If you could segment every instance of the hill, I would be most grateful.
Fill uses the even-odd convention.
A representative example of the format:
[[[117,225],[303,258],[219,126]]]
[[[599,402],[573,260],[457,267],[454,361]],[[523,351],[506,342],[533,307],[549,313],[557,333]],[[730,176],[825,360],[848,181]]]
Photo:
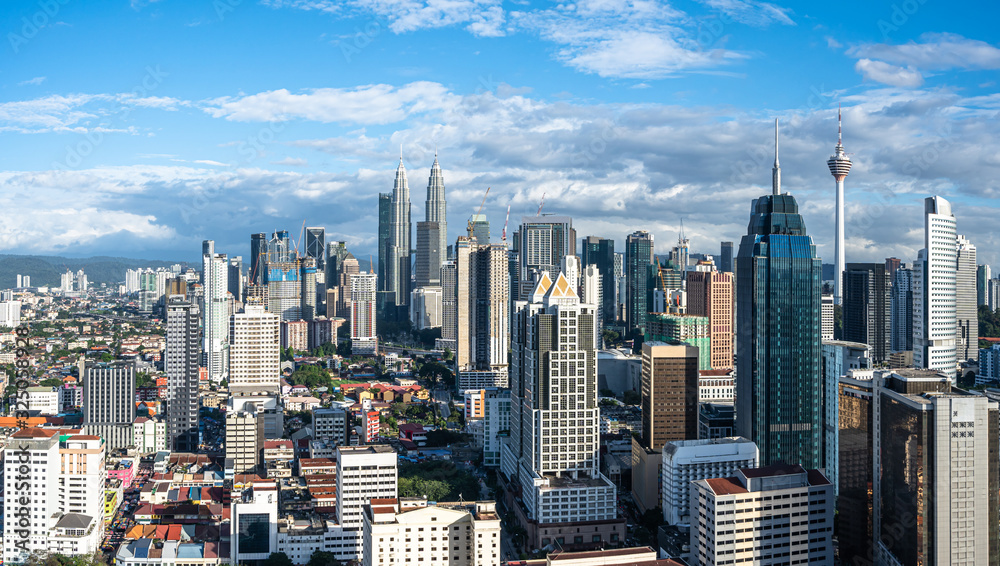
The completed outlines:
[[[32,286],[60,286],[60,277],[67,269],[75,273],[82,268],[87,275],[89,284],[93,285],[108,284],[116,284],[124,282],[126,270],[147,267],[168,267],[178,262],[186,268],[189,264],[185,262],[180,262],[100,256],[85,258],[68,258],[56,256],[45,256],[0,254],[0,288],[15,288],[17,274],[30,276]]]

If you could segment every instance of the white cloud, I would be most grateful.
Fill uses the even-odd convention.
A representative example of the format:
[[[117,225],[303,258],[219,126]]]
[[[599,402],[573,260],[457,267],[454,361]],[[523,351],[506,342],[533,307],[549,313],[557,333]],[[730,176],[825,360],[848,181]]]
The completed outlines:
[[[211,160],[194,160],[194,163],[213,166],[221,166],[225,167],[230,165],[229,164],[217,161]]]
[[[298,158],[287,157],[278,161],[271,162],[272,164],[279,165],[288,166],[303,167],[308,165],[308,161],[306,159]]]
[[[384,84],[363,86],[352,89],[313,89],[300,94],[294,94],[285,89],[238,97],[225,97],[203,102],[204,110],[214,117],[222,117],[232,121],[281,121],[293,119],[305,119],[324,123],[385,124],[397,122],[413,114],[442,109],[456,98],[441,84],[429,82],[415,82],[399,87]]]
[[[905,66],[928,71],[941,71],[953,69],[1000,69],[1000,48],[985,42],[966,38],[956,34],[934,33],[927,33],[920,36],[921,42],[910,42],[899,45],[877,44],[866,44],[853,47],[847,53],[856,57],[880,60],[898,66]]]
[[[832,49],[839,49],[844,46],[832,36],[826,36],[825,39],[828,47]]]
[[[893,86],[904,87],[917,87],[923,84],[923,77],[919,71],[911,67],[904,68],[880,61],[868,59],[861,59],[855,63],[855,70],[863,75],[865,79]]]
[[[728,17],[740,23],[760,27],[765,27],[772,23],[778,23],[786,25],[796,25],[789,15],[790,10],[770,3],[751,0],[700,0],[706,5],[721,12]]]
[[[23,86],[32,85],[36,86],[42,84],[46,80],[45,76],[34,77],[34,78],[19,82],[17,86]]]

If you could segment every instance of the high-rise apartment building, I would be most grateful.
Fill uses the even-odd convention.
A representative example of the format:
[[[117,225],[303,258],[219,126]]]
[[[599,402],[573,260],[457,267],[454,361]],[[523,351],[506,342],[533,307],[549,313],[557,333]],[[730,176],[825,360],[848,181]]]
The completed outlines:
[[[480,245],[486,245],[491,242],[490,225],[487,215],[478,213],[472,215],[470,222],[471,226],[471,231],[468,235],[476,239],[477,243]]]
[[[957,367],[956,338],[959,334],[956,312],[956,298],[957,256],[958,242],[955,217],[952,212],[950,203],[940,196],[925,198],[925,227],[924,249],[920,250],[913,271],[913,364],[919,368],[952,371]]]
[[[438,286],[415,287],[411,294],[410,309],[410,320],[415,330],[442,327],[442,287]]]
[[[234,256],[229,258],[227,279],[228,283],[228,291],[236,302],[242,302],[244,298],[243,261],[242,256]]]
[[[595,304],[600,306],[595,321],[594,338],[595,336],[595,348],[599,350],[603,349],[602,330],[604,326],[604,306],[603,295],[604,291],[603,282],[603,277],[597,265],[591,264],[583,268],[581,275],[581,282],[580,287],[581,301],[588,304]]]
[[[978,323],[978,307],[976,295],[977,291],[976,285],[977,281],[976,246],[963,236],[959,235],[957,241],[956,298],[956,356],[958,362],[978,361],[978,342],[979,338]]]
[[[448,237],[445,186],[442,172],[436,154],[429,176],[425,206],[425,218],[426,222],[437,224],[437,231],[438,241],[433,247],[437,252],[437,264],[431,263],[429,269],[431,278],[437,278],[440,266],[447,258]],[[419,224],[418,227],[418,256],[420,248],[419,235]],[[488,243],[487,240],[480,243]]]
[[[300,310],[300,316],[302,320],[311,321],[317,316],[317,278],[318,280],[317,259],[310,257],[302,257],[297,260],[299,268],[299,278],[301,285],[299,292]]]
[[[733,357],[734,290],[734,275],[730,272],[722,270],[717,272],[704,272],[696,271],[688,273],[687,288],[687,314],[709,318],[710,346],[710,369],[728,369],[734,366]]]
[[[1000,565],[1000,413],[997,402],[977,394],[971,394],[951,387],[953,367],[940,372],[923,370],[903,370],[876,373],[874,389],[874,466],[873,535],[876,564]]]
[[[719,268],[719,271],[726,273],[734,273],[734,265],[733,261],[734,255],[734,244],[730,241],[723,241],[721,244]]]
[[[473,296],[474,313],[470,318],[473,323],[473,335],[475,347],[473,362],[478,369],[506,372],[508,363],[510,312],[510,294],[507,257],[508,253],[506,242],[479,246],[471,256],[474,262],[472,273],[473,281],[470,286]]]
[[[684,315],[676,314],[650,313],[647,320],[647,330],[645,336],[647,340],[671,342],[682,342],[694,347],[697,352],[699,370],[711,370],[711,347],[710,318],[703,316]]]
[[[83,377],[83,425],[88,434],[101,437],[105,442],[108,450],[113,450],[127,448],[131,443],[132,424],[136,416],[135,393],[135,364],[126,362],[98,363],[87,363],[80,361],[80,373]]]
[[[842,293],[842,312],[843,340],[870,345],[873,362],[877,364],[886,363],[892,350],[891,345],[892,328],[891,323],[891,282],[884,263],[847,263],[843,274]]]
[[[280,321],[277,315],[267,311],[260,305],[248,305],[243,312],[232,315],[230,322],[230,341],[231,345],[229,390],[233,394],[243,394],[258,393],[272,394],[280,392]]]
[[[606,324],[613,324],[617,319],[617,299],[615,291],[617,285],[615,269],[615,262],[614,239],[589,236],[582,240],[582,264],[585,268],[593,264],[600,273],[602,293],[601,311],[601,319]]]
[[[891,352],[913,351],[913,270],[901,267],[894,272],[891,293]]]
[[[263,417],[258,415],[255,403],[247,403],[238,409],[232,405],[235,398],[230,398],[230,406],[225,413],[225,446],[226,468],[232,469],[234,474],[256,474],[261,471],[262,457],[265,438],[263,422]]]
[[[373,354],[377,351],[376,312],[377,274],[370,273],[359,273],[351,276],[351,301],[350,305],[351,313],[350,319],[351,329],[352,351],[356,354]]]
[[[596,305],[582,304],[566,278],[561,273],[554,282],[543,272],[529,301],[516,301],[513,317],[511,340],[511,432],[502,448],[501,471],[508,486],[521,492],[514,512],[527,531],[527,546],[534,548],[544,547],[568,522],[607,543],[622,534],[623,524],[616,519],[615,486],[599,472],[599,410],[597,406],[597,379],[593,332]],[[574,547],[567,539],[565,549]]]
[[[832,483],[817,469],[806,470],[797,464],[778,464],[754,469],[740,469],[733,477],[696,480],[692,485],[690,544],[691,556],[689,563],[695,566],[720,566],[726,564],[750,564],[764,566],[807,564],[811,566],[832,566],[834,562],[833,532],[835,501]]]
[[[197,304],[187,301],[183,296],[168,296],[166,307],[166,333],[165,368],[167,379],[166,419],[167,423],[167,440],[172,451],[180,452],[197,452],[199,445],[199,359],[200,355],[199,310]]]
[[[776,153],[773,175],[773,194],[754,199],[748,233],[743,237],[736,262],[737,306],[737,336],[736,433],[754,441],[760,449],[762,465],[791,461],[811,470],[823,466],[823,397],[821,339],[821,301],[822,265],[793,195],[780,193],[780,172]]]
[[[2,556],[4,564],[27,563],[31,554],[68,556],[88,558],[99,552],[105,529],[104,513],[107,445],[97,436],[59,433],[64,431],[35,428],[22,428],[12,434],[4,449],[4,493],[8,494],[3,503],[4,531]]]
[[[210,380],[217,383],[226,378],[229,350],[227,326],[229,313],[228,298],[229,287],[228,280],[228,260],[225,254],[214,254],[214,241],[208,240],[203,244],[203,249],[209,249],[209,253],[203,255],[203,282],[204,296],[203,323],[203,359]]]
[[[833,340],[835,337],[835,297],[831,294],[825,294],[821,296],[821,335],[823,340]]]
[[[626,320],[626,328],[642,333],[646,332],[646,322],[650,307],[649,301],[651,294],[649,282],[649,266],[653,263],[654,245],[653,235],[645,231],[636,231],[626,237],[625,264],[626,292],[625,302]]]
[[[457,267],[454,261],[447,261],[441,268],[441,317],[442,327],[440,349],[449,348],[452,352],[456,351],[457,345],[458,324]]]

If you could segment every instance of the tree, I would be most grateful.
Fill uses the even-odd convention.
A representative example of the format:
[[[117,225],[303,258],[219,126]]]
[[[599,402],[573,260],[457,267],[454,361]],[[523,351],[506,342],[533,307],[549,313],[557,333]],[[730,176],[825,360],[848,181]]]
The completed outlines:
[[[451,349],[447,347],[445,347],[442,358],[446,361],[450,361],[453,359],[454,355]]]
[[[44,380],[40,382],[40,386],[49,387],[58,387],[64,384],[61,379],[55,378],[50,378]]]
[[[335,554],[329,551],[315,550],[311,556],[307,566],[342,566],[342,562],[337,559]]]
[[[152,378],[149,373],[145,372],[138,372],[136,375],[136,387],[150,387],[156,385],[155,379]]]
[[[624,392],[622,401],[627,405],[638,405],[641,401],[641,395],[634,391],[629,390]]]
[[[336,348],[336,352],[338,356],[345,357],[350,357],[352,354],[352,344],[350,339],[345,339],[347,340],[340,341]]]
[[[319,387],[331,387],[331,378],[327,370],[316,365],[308,364],[303,364],[296,369],[288,379],[289,383],[296,385],[303,385],[311,389]]]
[[[277,553],[271,553],[268,558],[262,561],[262,566],[294,566],[294,564],[285,552],[279,552]]]
[[[113,361],[115,357],[110,353],[106,352],[101,355],[101,361],[105,363],[109,363]]]

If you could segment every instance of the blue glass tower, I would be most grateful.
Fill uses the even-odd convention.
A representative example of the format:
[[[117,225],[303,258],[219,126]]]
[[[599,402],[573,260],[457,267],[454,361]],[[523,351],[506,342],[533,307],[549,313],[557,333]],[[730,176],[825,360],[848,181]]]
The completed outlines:
[[[794,196],[780,193],[780,170],[777,157],[777,122],[773,194],[754,199],[747,235],[743,236],[736,259],[737,317],[736,433],[756,441],[760,450],[761,466],[777,463],[801,464],[806,469],[823,468],[823,399],[821,333],[822,266],[812,239],[808,236]]]

